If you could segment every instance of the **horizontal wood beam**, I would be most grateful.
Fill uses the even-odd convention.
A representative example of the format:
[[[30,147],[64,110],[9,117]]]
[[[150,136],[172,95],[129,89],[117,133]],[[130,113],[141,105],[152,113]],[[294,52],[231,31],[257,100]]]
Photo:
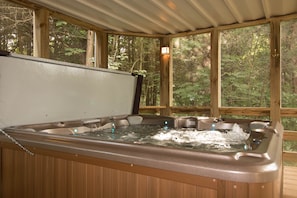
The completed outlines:
[[[285,131],[283,138],[285,140],[293,141],[297,141],[297,132],[295,131]]]
[[[283,152],[283,161],[292,163],[296,164],[295,163],[297,164],[297,152]]]
[[[188,107],[171,107],[171,112],[174,113],[195,113],[206,114],[210,116],[210,107],[200,107],[190,106]]]
[[[221,107],[219,108],[220,114],[229,115],[240,115],[259,116],[269,116],[270,112],[270,108],[268,107]],[[173,112],[189,112],[206,111],[210,111],[210,107],[206,107],[188,106],[174,106],[170,107]],[[297,117],[297,108],[281,108],[281,117]],[[145,110],[151,110],[155,109],[158,110],[163,109],[166,107],[164,106],[141,106],[140,109]]]
[[[266,107],[255,108],[253,107],[221,107],[220,109],[219,107],[220,114],[227,115],[240,115],[257,116],[269,116],[270,112],[270,108]]]
[[[148,113],[153,114],[160,114],[160,111],[166,109],[166,106],[142,106],[139,108],[140,114]]]
[[[166,106],[141,106],[140,109],[144,110],[148,110],[155,109],[155,110],[166,109]]]
[[[284,117],[297,117],[297,108],[281,108],[280,113],[281,111],[281,116]]]

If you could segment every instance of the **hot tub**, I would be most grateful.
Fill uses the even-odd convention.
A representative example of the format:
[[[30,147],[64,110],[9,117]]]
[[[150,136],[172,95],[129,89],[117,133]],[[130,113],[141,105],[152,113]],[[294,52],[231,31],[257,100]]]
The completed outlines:
[[[18,140],[24,147],[33,148],[32,152],[38,152],[39,149],[72,154],[76,156],[84,156],[96,159],[100,159],[127,164],[131,167],[139,166],[189,175],[209,178],[213,181],[223,181],[238,182],[242,184],[258,184],[262,186],[267,183],[272,184],[279,180],[279,176],[281,169],[281,159],[282,129],[280,125],[272,127],[269,122],[245,120],[225,120],[212,118],[192,117],[181,117],[177,118],[158,116],[123,116],[50,123],[10,127],[4,130],[8,134]],[[212,138],[209,134],[221,135],[219,141],[213,141],[210,146],[203,142],[183,141],[182,135],[189,133],[199,135],[208,133],[207,135]],[[241,129],[242,138],[234,142],[222,139],[226,135],[236,136],[234,132],[234,126]],[[160,140],[160,134],[171,134],[171,139]],[[10,140],[2,135],[0,140],[6,142]],[[276,191],[280,186],[273,185],[271,191]],[[179,140],[173,135],[179,132]]]

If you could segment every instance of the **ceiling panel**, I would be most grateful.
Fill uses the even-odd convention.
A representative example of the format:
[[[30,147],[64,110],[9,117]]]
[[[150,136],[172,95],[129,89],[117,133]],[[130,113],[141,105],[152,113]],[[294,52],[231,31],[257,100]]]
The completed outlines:
[[[48,8],[54,11],[60,12],[81,20],[92,24],[106,31],[127,32],[150,34],[160,34],[164,35],[197,30],[205,28],[214,27],[231,24],[241,23],[260,19],[297,13],[297,0],[208,0],[118,0],[73,0],[69,1],[65,0],[26,0],[31,2]]]

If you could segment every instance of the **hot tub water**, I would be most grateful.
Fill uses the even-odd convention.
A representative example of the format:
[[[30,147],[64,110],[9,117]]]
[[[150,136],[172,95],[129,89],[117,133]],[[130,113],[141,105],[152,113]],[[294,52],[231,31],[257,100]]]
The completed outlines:
[[[105,129],[91,132],[76,134],[79,136],[94,138],[101,140],[108,141],[114,141],[137,144],[155,145],[156,146],[176,148],[183,149],[190,149],[200,151],[227,152],[234,152],[246,150],[246,142],[249,137],[249,133],[244,132],[237,124],[234,124],[233,128],[229,130],[198,130],[194,128],[170,129],[167,125],[163,126],[157,125],[131,125],[114,129]]]

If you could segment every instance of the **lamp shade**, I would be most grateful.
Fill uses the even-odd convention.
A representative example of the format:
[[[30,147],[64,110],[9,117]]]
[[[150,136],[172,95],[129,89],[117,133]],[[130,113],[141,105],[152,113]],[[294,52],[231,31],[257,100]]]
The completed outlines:
[[[161,54],[164,55],[169,54],[169,47],[162,47],[161,50]]]

